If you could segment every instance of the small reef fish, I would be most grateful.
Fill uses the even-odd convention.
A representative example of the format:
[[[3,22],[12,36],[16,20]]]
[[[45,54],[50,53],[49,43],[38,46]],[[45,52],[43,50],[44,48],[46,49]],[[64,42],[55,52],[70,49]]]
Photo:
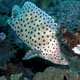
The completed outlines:
[[[28,59],[33,57],[35,56],[39,56],[52,62],[56,64],[68,65],[68,62],[62,54],[60,50],[60,49],[56,36],[57,27],[57,23],[54,22],[54,19],[53,19],[46,13],[35,5],[34,3],[27,1],[27,3],[26,1],[21,9],[19,6],[15,5],[12,10],[12,14],[11,18],[7,20],[8,24],[10,25],[17,35],[23,42],[29,46],[30,46],[33,51],[36,50],[37,50],[41,51],[40,55],[39,52],[36,52],[36,54],[30,51],[29,53],[26,53],[26,57],[25,55],[24,59]]]
[[[76,54],[80,55],[80,44],[79,44],[71,50],[75,51],[73,52]]]

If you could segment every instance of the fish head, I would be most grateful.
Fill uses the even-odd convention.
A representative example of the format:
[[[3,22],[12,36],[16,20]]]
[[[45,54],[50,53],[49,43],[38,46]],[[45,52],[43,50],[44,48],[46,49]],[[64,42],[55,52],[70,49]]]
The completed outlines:
[[[64,65],[69,65],[69,63],[65,58],[61,58],[60,62],[59,63],[59,64]]]
[[[66,60],[65,55],[63,55],[60,51],[58,52],[59,51],[53,52],[48,52],[48,54],[45,50],[44,53],[42,53],[41,57],[52,62],[56,64],[65,65],[69,65],[69,63],[67,59]]]

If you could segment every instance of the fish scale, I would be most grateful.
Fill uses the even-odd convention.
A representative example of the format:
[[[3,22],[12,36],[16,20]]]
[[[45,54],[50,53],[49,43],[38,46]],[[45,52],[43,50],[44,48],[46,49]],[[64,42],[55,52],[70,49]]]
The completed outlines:
[[[50,16],[39,8],[33,3],[28,1],[29,2],[25,2],[22,8],[19,8],[17,5],[13,7],[12,11],[12,15],[10,19],[8,19],[7,23],[8,21],[8,23],[16,33],[19,38],[26,44],[30,46],[33,50],[40,50],[41,52],[40,57],[44,58],[45,59],[49,60],[54,63],[59,64],[68,65],[68,63],[64,56],[62,54],[60,50],[60,49],[56,36],[57,27],[57,23],[54,22],[54,19],[50,18],[52,17]],[[30,55],[31,57],[31,53],[30,51]],[[26,55],[27,56],[28,56],[27,52]],[[32,55],[34,55],[33,53]],[[37,56],[39,56],[38,54]],[[17,16],[14,16],[15,15]]]

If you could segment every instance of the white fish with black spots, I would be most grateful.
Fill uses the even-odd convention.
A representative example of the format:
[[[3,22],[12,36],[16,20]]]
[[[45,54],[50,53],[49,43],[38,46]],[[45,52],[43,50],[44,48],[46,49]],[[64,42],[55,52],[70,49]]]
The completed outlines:
[[[53,20],[49,15],[39,8],[33,3],[28,1],[29,2],[25,2],[22,8],[18,8],[20,7],[18,6],[17,5],[13,7],[12,11],[12,15],[10,19],[8,19],[7,23],[8,21],[8,23],[16,33],[19,38],[26,44],[30,46],[33,51],[36,50],[42,51],[41,52],[40,54],[36,52],[36,54],[34,54],[31,52],[26,53],[26,57],[25,55],[24,59],[28,59],[33,57],[35,56],[39,56],[52,62],[56,64],[68,65],[68,63],[64,56],[62,54],[60,50],[60,49],[56,36],[57,27],[57,23],[54,22],[54,18]]]

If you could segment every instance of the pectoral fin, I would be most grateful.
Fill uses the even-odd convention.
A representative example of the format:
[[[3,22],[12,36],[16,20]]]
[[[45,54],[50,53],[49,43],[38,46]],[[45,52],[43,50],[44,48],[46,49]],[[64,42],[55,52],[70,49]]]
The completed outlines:
[[[27,60],[37,56],[40,56],[41,55],[41,51],[39,50],[29,50],[22,59],[25,60]]]

